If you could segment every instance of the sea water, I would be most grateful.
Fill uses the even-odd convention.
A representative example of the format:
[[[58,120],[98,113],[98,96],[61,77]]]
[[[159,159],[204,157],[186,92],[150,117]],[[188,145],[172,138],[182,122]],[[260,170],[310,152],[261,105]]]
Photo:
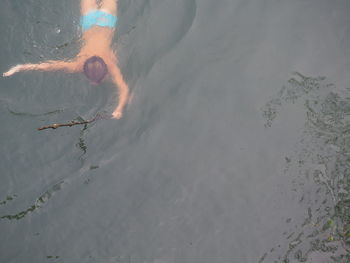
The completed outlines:
[[[119,0],[118,16],[119,20],[113,46],[118,55],[120,66],[133,96],[121,120],[100,120],[87,125],[37,131],[37,127],[76,120],[89,120],[99,113],[110,114],[117,103],[116,87],[106,82],[99,87],[89,85],[82,75],[71,75],[60,72],[25,72],[0,80],[0,261],[5,263],[36,262],[204,263],[321,262],[349,262],[350,212],[349,164],[350,104],[349,94],[350,28],[350,3],[345,0],[334,1],[318,0],[299,1],[253,0]],[[1,72],[17,64],[75,57],[80,48],[79,1],[1,0],[0,42]]]

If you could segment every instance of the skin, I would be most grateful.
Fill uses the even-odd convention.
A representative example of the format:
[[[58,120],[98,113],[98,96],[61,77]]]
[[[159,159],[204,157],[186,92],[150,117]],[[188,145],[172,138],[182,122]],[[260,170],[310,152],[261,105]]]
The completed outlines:
[[[116,53],[112,50],[111,46],[114,33],[114,29],[106,27],[94,26],[84,32],[82,36],[83,44],[80,51],[76,57],[70,60],[65,61],[51,60],[36,64],[21,64],[13,67],[3,74],[4,78],[10,76],[18,72],[23,71],[37,70],[42,71],[55,71],[62,70],[68,73],[78,73],[83,72],[83,67],[84,63],[89,57],[98,56],[104,60],[108,68],[108,73],[110,76],[112,81],[118,89],[119,97],[119,102],[112,114],[113,118],[120,119],[122,116],[123,110],[128,100],[129,92],[128,87],[124,80],[118,64]],[[117,0],[103,0],[99,8],[95,0],[81,0],[81,15],[84,15],[93,10],[99,9],[116,16],[117,10]]]

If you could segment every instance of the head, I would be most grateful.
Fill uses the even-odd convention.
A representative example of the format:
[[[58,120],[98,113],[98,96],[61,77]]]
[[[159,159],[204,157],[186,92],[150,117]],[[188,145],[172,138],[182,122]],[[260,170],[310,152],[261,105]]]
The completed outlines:
[[[108,71],[107,66],[103,59],[100,57],[96,56],[92,56],[86,60],[83,67],[84,73],[89,80],[94,84],[100,84],[103,79],[107,73]]]

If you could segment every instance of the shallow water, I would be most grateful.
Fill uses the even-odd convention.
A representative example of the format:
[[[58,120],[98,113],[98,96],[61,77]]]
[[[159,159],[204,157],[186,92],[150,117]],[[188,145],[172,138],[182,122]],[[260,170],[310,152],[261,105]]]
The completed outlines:
[[[350,107],[349,101],[350,3],[345,0],[330,1],[322,0],[295,1],[193,0],[120,0],[118,30],[114,43],[119,55],[120,65],[134,96],[122,120],[101,120],[89,125],[38,131],[37,127],[79,119],[90,119],[98,113],[110,112],[115,105],[115,90],[109,83],[96,88],[79,75],[30,72],[0,79],[0,140],[1,144],[0,225],[0,262],[134,262],[139,263],[216,262],[349,262],[350,212],[349,161]],[[6,71],[13,64],[74,56],[79,48],[79,7],[77,1],[38,1],[2,0],[0,31],[3,36],[0,40],[1,72]]]

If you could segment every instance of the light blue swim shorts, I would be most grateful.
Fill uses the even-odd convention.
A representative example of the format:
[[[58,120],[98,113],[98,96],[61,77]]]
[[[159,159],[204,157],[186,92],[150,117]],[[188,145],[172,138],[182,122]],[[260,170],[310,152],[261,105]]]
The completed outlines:
[[[80,21],[80,25],[81,25],[83,31],[85,31],[89,29],[94,26],[98,26],[105,27],[114,28],[117,22],[117,17],[113,15],[103,11],[99,10],[93,10],[81,17]]]

